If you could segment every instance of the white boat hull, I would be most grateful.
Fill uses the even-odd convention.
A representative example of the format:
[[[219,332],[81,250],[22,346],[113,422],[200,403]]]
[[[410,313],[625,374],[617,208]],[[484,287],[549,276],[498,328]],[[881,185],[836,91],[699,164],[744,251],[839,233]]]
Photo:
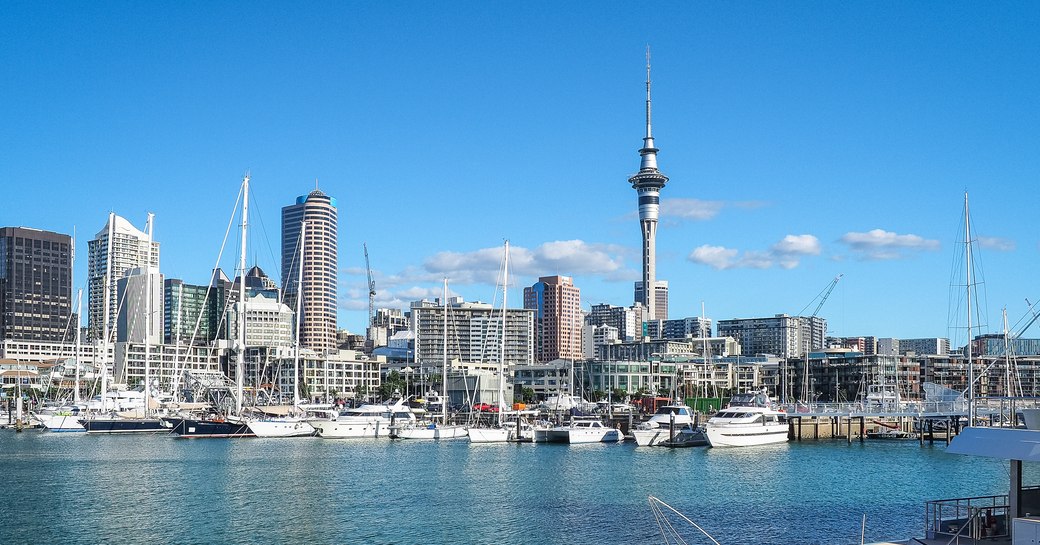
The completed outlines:
[[[608,428],[604,429],[575,429],[569,430],[567,443],[572,444],[579,444],[603,442],[618,442],[623,438],[620,430]]]
[[[709,422],[705,427],[705,432],[711,447],[741,447],[780,443],[788,442],[788,424],[780,423],[764,425],[760,424],[743,425],[739,424],[713,425]]]
[[[403,428],[396,430],[395,437],[399,439],[439,440],[462,438],[468,436],[468,430],[462,426],[438,426],[433,428],[425,427],[413,427]]]
[[[390,433],[390,423],[382,420],[364,421],[355,421],[332,420],[328,421],[315,421],[310,424],[317,429],[319,437],[336,439],[343,438],[369,438],[388,437]]]
[[[63,415],[56,414],[52,415],[35,415],[35,417],[47,430],[55,432],[86,432],[86,430],[79,421],[84,416]]]
[[[666,441],[669,437],[669,433],[667,429],[661,429],[656,429],[644,430],[636,429],[631,432],[636,442],[637,446],[652,446],[661,441]]]
[[[250,431],[258,437],[295,437],[310,436],[315,434],[316,430],[309,422],[301,420],[287,419],[272,419],[270,420],[264,420],[252,421],[248,423]]]
[[[502,428],[471,428],[469,431],[469,439],[470,443],[489,443],[508,442],[510,438],[510,433],[508,429]]]

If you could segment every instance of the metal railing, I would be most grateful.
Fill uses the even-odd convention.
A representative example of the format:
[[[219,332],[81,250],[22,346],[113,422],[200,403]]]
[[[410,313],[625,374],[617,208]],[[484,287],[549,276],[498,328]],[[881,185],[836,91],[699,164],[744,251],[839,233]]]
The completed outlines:
[[[1008,495],[994,495],[977,497],[936,500],[926,502],[926,523],[925,534],[928,539],[950,539],[949,543],[960,542],[961,537],[971,538],[971,544],[986,538],[1002,537],[1009,535],[1010,524]]]

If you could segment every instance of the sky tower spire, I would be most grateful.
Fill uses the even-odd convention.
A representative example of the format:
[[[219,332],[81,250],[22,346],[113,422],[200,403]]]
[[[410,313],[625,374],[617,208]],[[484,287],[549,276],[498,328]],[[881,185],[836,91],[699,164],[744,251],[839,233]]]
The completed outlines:
[[[640,228],[642,236],[642,280],[635,284],[635,302],[643,304],[646,308],[650,319],[667,319],[668,307],[667,282],[656,280],[656,230],[658,222],[660,191],[668,181],[668,177],[659,172],[657,164],[657,151],[652,134],[651,121],[651,103],[650,50],[648,45],[646,53],[647,64],[646,91],[646,129],[643,146],[639,151],[641,158],[639,172],[629,178],[632,187],[637,191]]]

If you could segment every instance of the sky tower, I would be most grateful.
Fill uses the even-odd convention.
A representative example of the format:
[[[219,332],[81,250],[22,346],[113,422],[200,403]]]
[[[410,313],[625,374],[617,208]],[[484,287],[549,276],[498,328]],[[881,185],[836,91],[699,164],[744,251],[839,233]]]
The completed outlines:
[[[668,181],[668,177],[660,172],[657,165],[657,154],[659,150],[655,147],[651,129],[651,102],[650,51],[648,46],[646,56],[647,60],[646,99],[646,129],[643,147],[639,151],[641,160],[639,172],[628,179],[638,194],[639,219],[642,238],[642,280],[635,283],[635,302],[643,304],[648,310],[649,320],[667,319],[668,309],[668,282],[656,280],[656,234],[659,210],[659,193]]]

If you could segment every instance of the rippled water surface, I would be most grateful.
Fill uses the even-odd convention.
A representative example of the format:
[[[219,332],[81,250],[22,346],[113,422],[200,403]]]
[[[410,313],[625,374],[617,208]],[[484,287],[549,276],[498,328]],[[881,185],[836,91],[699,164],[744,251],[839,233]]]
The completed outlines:
[[[633,444],[557,445],[469,445],[466,441],[433,442],[303,439],[181,440],[166,436],[96,436],[0,430],[0,543],[561,543],[663,543],[646,498],[654,494],[691,518],[723,544],[859,544],[861,517],[867,515],[867,541],[923,535],[925,500],[1007,493],[1007,462],[948,454],[943,444],[919,446],[917,442],[810,442],[742,449],[690,449],[636,448]],[[683,534],[689,543],[706,543],[687,525]]]

